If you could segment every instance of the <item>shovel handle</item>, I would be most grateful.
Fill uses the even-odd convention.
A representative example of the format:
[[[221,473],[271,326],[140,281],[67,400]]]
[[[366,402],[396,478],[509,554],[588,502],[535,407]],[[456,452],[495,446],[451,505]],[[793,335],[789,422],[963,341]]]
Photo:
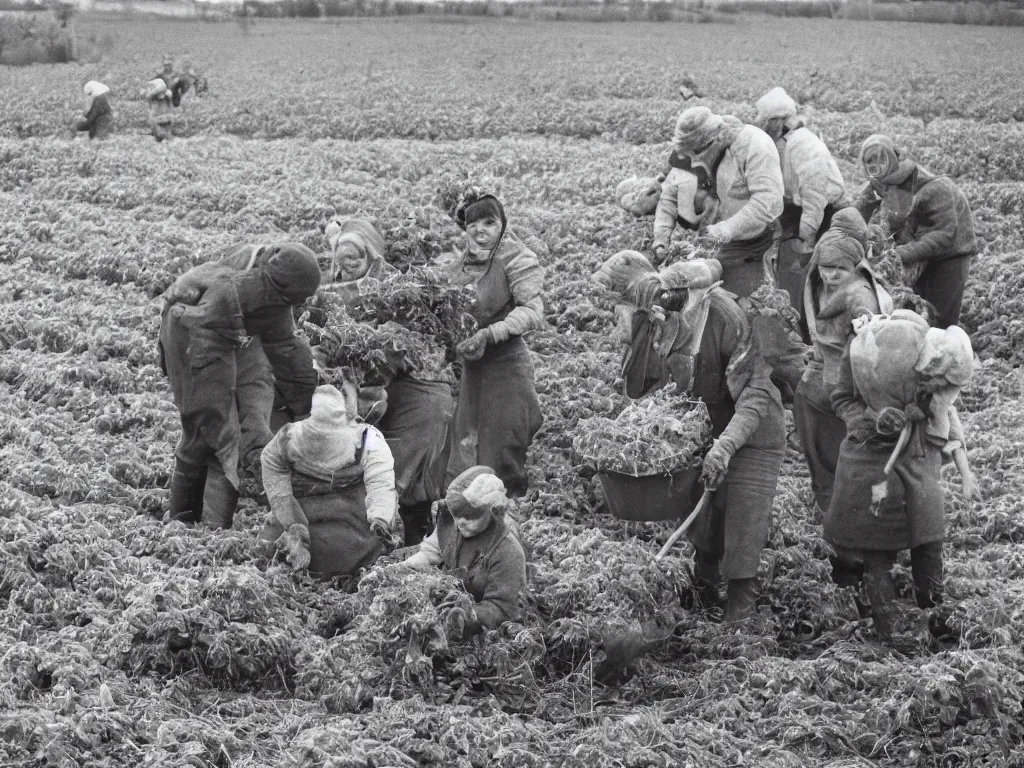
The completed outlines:
[[[656,560],[661,560],[671,548],[686,532],[703,509],[713,494],[712,490],[709,489],[704,491],[700,499],[695,507],[688,517],[679,525],[656,556]]]
[[[889,475],[893,469],[902,452],[910,440],[913,424],[908,420],[901,432],[895,447],[891,455],[884,468],[884,474]]]

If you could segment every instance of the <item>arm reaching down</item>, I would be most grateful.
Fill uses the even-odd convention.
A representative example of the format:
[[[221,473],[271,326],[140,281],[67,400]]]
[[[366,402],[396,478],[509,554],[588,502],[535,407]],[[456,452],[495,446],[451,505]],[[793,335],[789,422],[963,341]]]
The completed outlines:
[[[367,427],[365,444],[362,459],[367,521],[378,521],[393,529],[397,508],[397,493],[395,487],[395,477],[393,456],[382,434],[375,427]]]

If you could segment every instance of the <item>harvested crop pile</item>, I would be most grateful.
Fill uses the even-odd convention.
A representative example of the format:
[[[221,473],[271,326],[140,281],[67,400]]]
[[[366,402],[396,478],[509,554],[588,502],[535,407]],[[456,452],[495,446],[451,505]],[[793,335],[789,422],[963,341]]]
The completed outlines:
[[[309,318],[305,328],[329,377],[339,377],[346,368],[365,383],[390,381],[397,373],[406,372],[434,380],[455,380],[450,364],[456,360],[455,346],[475,330],[475,321],[468,311],[474,300],[474,292],[469,288],[450,284],[441,272],[433,269],[415,269],[405,274],[364,281],[355,297],[344,300],[327,289],[321,291],[308,302]]]
[[[673,388],[664,388],[643,399],[631,403],[614,419],[596,416],[580,423],[573,444],[573,450],[585,465],[601,472],[613,472],[636,477],[657,474],[670,474],[696,465],[711,442],[711,422],[706,407],[699,401],[688,400],[677,395]]]

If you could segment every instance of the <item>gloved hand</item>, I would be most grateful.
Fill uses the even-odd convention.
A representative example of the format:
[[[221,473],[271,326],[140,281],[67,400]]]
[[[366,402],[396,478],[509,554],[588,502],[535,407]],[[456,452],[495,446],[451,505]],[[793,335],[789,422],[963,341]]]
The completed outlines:
[[[725,477],[731,456],[728,451],[717,442],[710,449],[705,457],[702,469],[701,480],[706,490],[715,490],[720,486]]]
[[[471,638],[484,630],[483,624],[481,622],[475,609],[471,607],[465,621],[463,633],[463,639],[466,640]]]
[[[300,570],[309,566],[311,558],[309,547],[309,533],[307,528],[298,524],[293,524],[282,534],[278,541],[278,546],[286,552],[286,559],[295,570]]]
[[[658,242],[653,244],[650,251],[650,260],[653,266],[657,267],[661,265],[665,259],[667,252],[667,244]]]
[[[383,521],[378,519],[372,519],[370,523],[371,532],[379,539],[382,545],[384,554],[389,554],[397,548],[398,544],[393,528]]]
[[[479,360],[483,355],[489,340],[489,335],[486,328],[476,332],[469,338],[457,345],[456,352],[465,359],[471,361]]]
[[[898,436],[905,426],[907,422],[907,418],[904,412],[894,407],[885,407],[879,413],[876,419],[876,430],[878,434],[887,437],[893,437]]]
[[[357,408],[358,416],[362,418],[363,422],[369,424],[376,424],[387,410],[387,391],[382,387],[360,387],[358,391]]]
[[[852,442],[862,444],[875,437],[877,433],[875,421],[863,413],[846,421],[847,432],[847,436]]]

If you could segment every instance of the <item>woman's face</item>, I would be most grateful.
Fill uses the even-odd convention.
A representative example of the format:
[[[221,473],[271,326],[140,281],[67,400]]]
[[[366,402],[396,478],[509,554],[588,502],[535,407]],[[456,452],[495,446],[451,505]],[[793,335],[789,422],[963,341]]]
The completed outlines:
[[[471,519],[455,516],[454,521],[457,529],[464,538],[471,538],[483,532],[490,525],[492,518],[491,512],[486,512],[478,518]]]
[[[339,268],[339,279],[346,282],[358,279],[365,275],[369,267],[369,258],[352,243],[342,243],[338,248],[336,255]]]
[[[496,246],[501,233],[501,222],[493,216],[488,216],[469,223],[466,230],[470,241],[470,248],[478,253],[491,251]]]
[[[851,272],[844,267],[831,267],[821,266],[818,270],[822,280],[826,287],[833,288],[838,287]]]

